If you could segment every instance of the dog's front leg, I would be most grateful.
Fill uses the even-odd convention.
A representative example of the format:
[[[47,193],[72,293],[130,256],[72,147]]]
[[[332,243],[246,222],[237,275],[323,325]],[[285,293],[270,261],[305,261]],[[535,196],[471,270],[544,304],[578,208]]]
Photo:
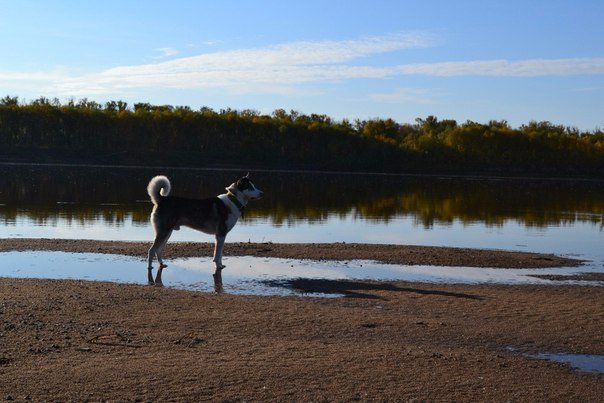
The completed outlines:
[[[226,236],[224,236],[216,235],[215,242],[215,247],[214,252],[213,261],[215,264],[216,269],[222,269],[225,267],[222,263],[222,256],[224,244]]]

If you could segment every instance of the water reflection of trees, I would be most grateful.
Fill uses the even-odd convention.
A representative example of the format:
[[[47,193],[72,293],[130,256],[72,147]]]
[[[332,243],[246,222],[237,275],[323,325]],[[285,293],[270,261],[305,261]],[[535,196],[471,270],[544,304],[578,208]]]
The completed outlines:
[[[430,227],[436,224],[448,224],[458,221],[465,224],[480,223],[490,226],[500,226],[511,219],[525,226],[538,227],[586,222],[603,225],[604,207],[604,184],[599,182],[507,181],[481,181],[416,177],[271,173],[258,173],[253,178],[266,195],[264,199],[251,205],[245,220],[264,220],[276,225],[291,225],[301,222],[315,223],[335,218],[349,218],[380,222],[387,222],[402,217],[410,217],[423,226]],[[164,172],[172,178],[174,194],[192,197],[206,197],[222,192],[225,186],[234,180],[236,173],[180,170],[89,168],[59,167],[5,167],[0,179],[0,219],[6,226],[24,217],[40,225],[52,225],[58,222],[83,226],[100,221],[109,225],[121,226],[130,221],[135,225],[144,225],[148,223],[151,208],[145,189],[150,176]]]

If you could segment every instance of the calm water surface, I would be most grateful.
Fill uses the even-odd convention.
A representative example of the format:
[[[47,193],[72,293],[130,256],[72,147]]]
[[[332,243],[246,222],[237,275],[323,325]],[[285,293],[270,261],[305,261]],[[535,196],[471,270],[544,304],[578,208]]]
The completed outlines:
[[[171,260],[158,278],[157,270],[147,272],[144,258],[55,252],[0,252],[2,277],[66,278],[152,284],[193,290],[265,295],[306,295],[364,297],[367,285],[356,279],[427,281],[448,283],[567,284],[573,282],[544,280],[533,274],[571,274],[581,272],[604,272],[604,182],[584,181],[528,181],[370,175],[252,172],[253,182],[265,192],[265,198],[250,205],[246,216],[227,237],[230,241],[275,242],[350,242],[408,244],[519,250],[552,253],[591,260],[585,267],[538,270],[500,270],[465,268],[384,265],[366,261],[320,262],[225,256],[227,268],[216,277],[210,257]],[[222,192],[241,172],[181,169],[111,168],[32,166],[0,166],[0,237],[89,239],[135,241],[152,239],[149,217],[151,206],[145,191],[149,179],[158,173],[171,177],[174,196],[209,197]],[[603,356],[543,353],[532,357],[569,363],[582,371],[604,372]],[[173,241],[211,241],[211,237],[184,228],[172,236]]]
[[[260,242],[354,242],[430,245],[522,250],[572,255],[604,262],[604,182],[582,181],[531,181],[464,179],[460,178],[265,172],[252,172],[252,179],[265,193],[265,197],[249,206],[246,216],[229,235],[228,240]],[[208,197],[222,192],[240,172],[181,169],[24,166],[0,166],[0,237],[15,237],[124,240],[150,240],[152,236],[149,220],[151,205],[146,194],[146,184],[155,174],[166,174],[172,179],[172,194],[189,197]],[[212,237],[184,228],[172,236],[172,241],[210,241]]]
[[[398,280],[435,283],[491,284],[592,285],[604,285],[597,281],[563,280],[552,280],[536,277],[543,274],[570,275],[587,271],[598,271],[592,267],[539,269],[502,269],[391,265],[362,260],[338,261],[317,261],[290,259],[225,256],[226,269],[219,271],[219,283],[211,257],[187,258],[176,258],[167,260],[168,266],[160,272],[156,269],[148,272],[144,257],[136,257],[88,253],[78,253],[35,251],[15,252],[0,252],[0,259],[4,263],[0,269],[0,276],[18,278],[84,279],[84,280],[156,285],[204,292],[217,291],[235,294],[258,295],[305,295],[333,297],[343,296],[371,298],[367,285],[357,280],[375,280],[379,281]]]

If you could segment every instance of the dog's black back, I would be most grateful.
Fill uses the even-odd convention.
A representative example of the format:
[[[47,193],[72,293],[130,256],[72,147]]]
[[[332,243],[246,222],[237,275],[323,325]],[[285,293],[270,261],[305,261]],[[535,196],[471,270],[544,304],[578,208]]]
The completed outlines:
[[[154,213],[159,220],[157,222],[161,228],[166,230],[177,229],[182,225],[208,233],[226,235],[226,228],[225,224],[230,212],[228,208],[218,197],[214,197],[203,199],[193,199],[180,197],[166,196],[160,196],[157,204],[154,209]]]

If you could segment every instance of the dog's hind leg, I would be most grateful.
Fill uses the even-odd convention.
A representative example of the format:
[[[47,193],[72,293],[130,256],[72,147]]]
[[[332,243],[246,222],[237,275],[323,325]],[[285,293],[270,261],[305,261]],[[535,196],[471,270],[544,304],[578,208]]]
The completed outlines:
[[[167,266],[163,264],[162,255],[163,247],[164,247],[171,235],[172,231],[171,229],[169,232],[161,234],[157,234],[153,243],[148,252],[148,269],[152,269],[152,264],[154,256],[157,256],[158,261],[160,269]]]

